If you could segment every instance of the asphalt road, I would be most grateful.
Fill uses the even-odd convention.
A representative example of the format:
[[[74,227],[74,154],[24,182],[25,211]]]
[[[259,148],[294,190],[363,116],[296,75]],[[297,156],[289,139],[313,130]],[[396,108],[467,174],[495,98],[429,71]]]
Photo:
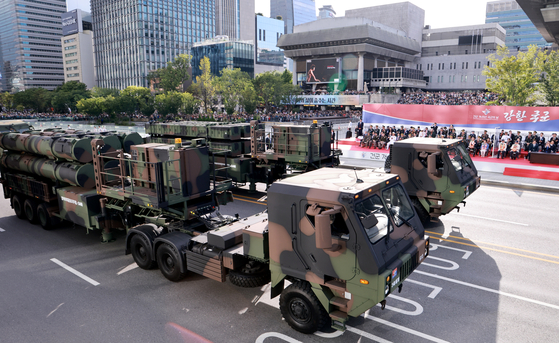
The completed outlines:
[[[216,342],[552,342],[559,336],[557,321],[559,314],[559,228],[558,195],[518,191],[483,186],[467,200],[467,206],[458,213],[449,214],[426,228],[432,239],[432,254],[404,283],[402,293],[389,296],[386,310],[373,307],[365,316],[351,320],[345,333],[333,332],[304,335],[292,330],[282,319],[275,299],[271,301],[265,289],[244,289],[191,274],[181,282],[173,283],[165,279],[158,270],[145,271],[135,267],[132,257],[123,255],[123,233],[118,234],[115,243],[100,244],[98,233],[86,234],[85,229],[66,226],[47,231],[16,218],[7,200],[0,200],[0,342],[195,342],[187,330]],[[242,192],[237,194],[235,203],[222,207],[222,213],[245,216],[264,210],[263,194],[250,194]]]

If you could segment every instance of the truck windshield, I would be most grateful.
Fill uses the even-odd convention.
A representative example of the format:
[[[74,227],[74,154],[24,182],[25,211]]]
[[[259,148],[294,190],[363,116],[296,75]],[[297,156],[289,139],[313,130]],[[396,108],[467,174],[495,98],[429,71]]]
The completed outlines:
[[[452,165],[457,172],[462,171],[466,167],[472,167],[472,161],[469,155],[465,149],[462,145],[459,145],[455,148],[453,147],[447,150],[447,154],[450,160]]]
[[[355,209],[357,215],[362,224],[369,239],[373,243],[377,242],[382,238],[392,231],[392,226],[388,217],[386,208],[378,195],[374,195],[356,204]]]
[[[406,194],[406,193],[401,185],[397,185],[390,188],[383,190],[382,193],[383,198],[388,209],[394,220],[394,222],[398,227],[405,223],[409,220],[414,216],[414,212]]]

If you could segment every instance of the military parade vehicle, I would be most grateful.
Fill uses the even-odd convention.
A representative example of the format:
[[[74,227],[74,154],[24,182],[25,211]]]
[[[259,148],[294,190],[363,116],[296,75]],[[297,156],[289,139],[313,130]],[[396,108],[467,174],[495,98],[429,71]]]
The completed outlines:
[[[206,138],[210,147],[210,159],[216,170],[216,175],[231,179],[235,185],[249,184],[252,191],[256,189],[255,183],[260,182],[269,184],[286,176],[308,171],[324,167],[330,167],[339,165],[340,150],[332,149],[332,129],[329,123],[306,125],[282,124],[276,123],[267,129],[264,123],[253,121],[249,123],[228,123],[184,121],[186,122],[158,123],[146,124],[146,133],[150,135],[150,142],[172,144],[175,138],[186,140],[197,138]]]
[[[424,138],[416,137],[394,142],[390,149],[390,153],[385,165],[385,171],[390,173],[399,175],[423,224],[429,222],[431,218],[437,218],[450,212],[455,208],[459,210],[458,204],[465,204],[465,199],[480,187],[480,177],[463,141],[458,139]]]
[[[280,296],[280,309],[287,323],[296,330],[307,334],[328,326],[343,330],[348,319],[358,316],[380,302],[384,306],[387,295],[402,289],[402,283],[429,254],[429,240],[398,175],[369,171],[351,171],[335,168],[322,168],[272,183],[268,191],[268,210],[244,219],[223,216],[216,210],[219,205],[231,201],[230,182],[212,176],[209,159],[209,148],[202,138],[184,142],[178,137],[174,144],[146,143],[136,134],[107,133],[103,135],[69,130],[0,134],[0,145],[4,150],[0,159],[1,180],[5,197],[9,199],[16,215],[49,230],[63,219],[86,229],[100,231],[104,242],[112,241],[114,229],[126,230],[125,250],[141,269],[157,268],[170,281],[180,281],[190,271],[224,283],[228,277],[235,286],[256,287],[271,282],[271,297]]]

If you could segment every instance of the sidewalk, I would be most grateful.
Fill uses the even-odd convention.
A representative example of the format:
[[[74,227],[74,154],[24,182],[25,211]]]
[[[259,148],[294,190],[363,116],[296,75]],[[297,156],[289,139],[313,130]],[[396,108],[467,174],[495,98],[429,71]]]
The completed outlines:
[[[481,177],[481,181],[482,185],[486,185],[520,189],[538,191],[551,192],[555,192],[559,193],[559,181],[511,176],[504,175],[500,172],[486,171],[480,170],[480,166],[474,161],[479,174]],[[373,168],[384,167],[384,161],[377,161],[364,159],[352,158],[341,156],[340,159],[342,167],[349,168],[353,167],[362,168]],[[483,163],[489,165],[490,162]]]

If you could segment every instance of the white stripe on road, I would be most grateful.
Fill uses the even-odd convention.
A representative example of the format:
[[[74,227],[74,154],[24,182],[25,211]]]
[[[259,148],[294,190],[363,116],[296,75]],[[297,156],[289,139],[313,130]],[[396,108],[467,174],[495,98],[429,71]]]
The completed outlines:
[[[0,232],[5,232],[5,230],[1,228],[0,227]]]
[[[52,311],[46,316],[47,318],[59,309],[64,303],[62,303],[59,305]]]
[[[446,246],[432,243],[430,245],[430,249],[428,250],[432,251],[435,250],[440,247],[441,248],[457,251],[462,252],[464,252],[462,259],[468,259],[469,257],[472,253],[472,251],[465,250],[451,247]],[[449,237],[450,236],[446,235],[446,238],[443,234],[442,239],[445,239]]]
[[[132,270],[138,268],[138,265],[135,263],[133,263],[127,266],[117,273],[117,275],[120,275],[124,273]]]
[[[385,306],[385,309],[400,313],[406,315],[415,316],[419,315],[423,313],[423,307],[418,303],[412,300],[407,299],[393,294],[390,294],[388,297],[410,304],[415,307],[414,311],[405,310],[395,307],[388,305]],[[380,303],[375,306],[381,307]]]
[[[456,262],[445,259],[440,258],[429,255],[427,258],[444,262],[449,264],[452,266],[448,267],[442,266],[429,263],[425,262],[422,262],[422,265],[429,266],[436,268],[447,270],[455,270],[459,268],[459,266]]]
[[[440,287],[432,285],[417,281],[407,278],[404,282],[408,282],[416,284],[430,288],[433,288],[433,290],[428,296],[428,297],[433,299],[442,291],[442,287]]]
[[[505,292],[473,284],[453,279],[442,276],[421,271],[415,269],[414,273],[416,273],[436,278],[446,281],[462,285],[464,286],[481,290],[516,299],[536,304],[548,307],[559,310],[559,306],[557,305],[547,303],[537,300]]]
[[[363,314],[364,318],[386,325],[405,332],[434,342],[441,343],[450,343],[443,340],[427,334],[411,329],[410,328],[393,323],[380,318],[369,315],[369,310]]]
[[[70,272],[81,278],[86,281],[95,286],[99,285],[99,283],[80,272],[72,268],[55,258],[52,258],[51,261],[55,263]]]
[[[376,336],[364,331],[350,326],[346,326],[346,330],[367,338],[373,341],[381,343],[391,343],[391,341],[389,341],[380,337]]]
[[[484,217],[479,216],[471,215],[460,213],[452,213],[452,214],[460,216],[464,216],[481,219],[487,220],[494,221],[511,224],[528,227],[530,225],[526,224],[520,223],[502,220]]]

